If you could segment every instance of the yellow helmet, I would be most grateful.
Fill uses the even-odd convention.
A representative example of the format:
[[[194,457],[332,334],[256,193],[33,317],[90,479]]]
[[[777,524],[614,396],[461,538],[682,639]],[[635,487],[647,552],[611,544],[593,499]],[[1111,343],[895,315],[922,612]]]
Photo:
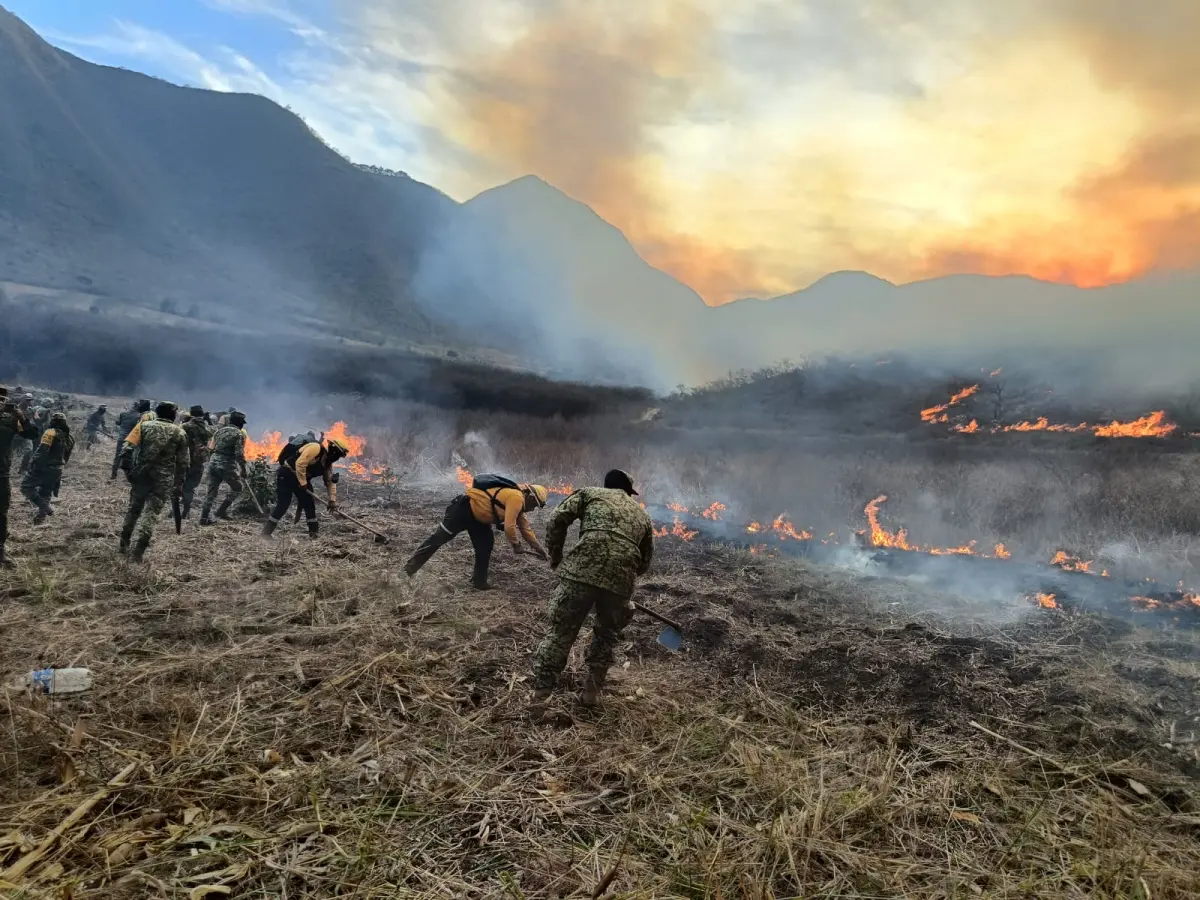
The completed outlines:
[[[347,445],[339,439],[329,439],[327,444],[330,449],[336,449],[345,457],[349,455]]]
[[[528,487],[529,492],[536,498],[539,508],[543,508],[547,501],[549,493],[547,488],[541,485],[531,483]]]

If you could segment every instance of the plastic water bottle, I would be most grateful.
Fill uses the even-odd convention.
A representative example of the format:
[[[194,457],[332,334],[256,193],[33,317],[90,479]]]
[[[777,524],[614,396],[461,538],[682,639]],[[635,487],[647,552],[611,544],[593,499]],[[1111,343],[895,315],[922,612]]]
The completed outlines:
[[[88,668],[69,668],[61,669],[47,668],[30,672],[26,678],[27,685],[36,691],[48,694],[66,694],[84,692],[92,686],[92,674]]]

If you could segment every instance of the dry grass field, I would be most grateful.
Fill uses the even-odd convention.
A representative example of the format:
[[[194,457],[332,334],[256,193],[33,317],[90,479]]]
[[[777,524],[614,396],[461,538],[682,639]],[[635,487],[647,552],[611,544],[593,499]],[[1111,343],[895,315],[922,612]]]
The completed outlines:
[[[1200,893],[1200,642],[1187,628],[1035,607],[999,617],[966,596],[932,594],[915,584],[666,536],[638,598],[684,624],[684,652],[672,655],[656,643],[654,623],[640,616],[626,633],[612,687],[598,711],[583,711],[566,684],[544,718],[529,716],[527,675],[555,578],[537,561],[498,552],[490,594],[468,590],[469,544],[451,544],[411,583],[400,567],[458,487],[447,451],[456,449],[474,469],[503,466],[521,477],[582,481],[614,463],[629,464],[655,499],[730,501],[729,517],[759,518],[787,510],[798,524],[852,532],[875,491],[892,490],[886,513],[921,541],[1021,539],[1020,552],[1036,556],[1067,539],[1098,552],[1125,534],[1135,560],[1189,567],[1188,503],[1185,455],[1128,460],[1101,475],[1089,444],[945,459],[895,442],[864,440],[859,454],[776,435],[754,444],[652,424],[632,430],[627,417],[567,423],[502,414],[452,417],[410,406],[347,406],[347,421],[399,475],[399,484],[347,483],[346,510],[392,537],[382,547],[344,521],[328,521],[317,544],[286,523],[274,544],[261,541],[252,516],[201,531],[193,517],[178,538],[165,517],[144,566],[129,566],[114,553],[126,487],[107,480],[108,446],[71,461],[54,518],[35,530],[26,506],[14,502],[11,570],[0,573],[0,675],[7,684],[35,666],[89,666],[97,679],[88,693],[57,699],[6,686],[0,701],[0,891],[10,898],[640,897],[1191,898]],[[1054,522],[1026,507],[1063,512]]]

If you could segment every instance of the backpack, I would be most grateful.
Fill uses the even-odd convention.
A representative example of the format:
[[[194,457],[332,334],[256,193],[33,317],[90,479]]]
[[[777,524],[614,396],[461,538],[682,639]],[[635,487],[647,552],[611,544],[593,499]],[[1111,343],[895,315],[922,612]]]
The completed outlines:
[[[294,469],[295,462],[302,448],[306,445],[317,441],[316,436],[311,432],[293,435],[277,456],[277,463]]]
[[[481,474],[473,477],[472,488],[483,491],[489,497],[497,531],[502,531],[504,526],[504,516],[497,500],[498,492],[503,489],[513,489],[520,490],[519,484],[510,478],[496,474]]]

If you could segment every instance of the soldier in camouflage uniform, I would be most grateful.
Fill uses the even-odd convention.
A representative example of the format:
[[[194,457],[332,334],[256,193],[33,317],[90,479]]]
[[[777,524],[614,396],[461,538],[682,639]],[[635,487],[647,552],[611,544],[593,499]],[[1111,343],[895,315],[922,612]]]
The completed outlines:
[[[190,465],[184,481],[182,503],[182,517],[187,518],[197,488],[203,479],[214,431],[206,422],[204,409],[198,405],[190,407],[188,416],[182,427],[188,438],[190,459]]]
[[[217,509],[216,516],[222,519],[229,519],[229,510],[243,489],[243,480],[248,477],[245,455],[246,433],[244,429],[246,419],[244,413],[234,410],[228,414],[228,424],[218,428],[211,442],[211,452],[207,472],[207,491],[201,514],[200,525],[205,526],[216,524],[211,517],[212,507],[216,500],[222,484],[229,484],[230,491]]]
[[[155,525],[164,507],[173,499],[181,496],[189,461],[187,436],[176,422],[177,408],[174,403],[164,401],[159,403],[152,418],[144,419],[136,424],[125,440],[120,460],[131,484],[131,494],[120,537],[120,553],[129,553],[133,562],[141,562],[153,536]],[[136,526],[137,540],[129,552]]]
[[[6,567],[8,563],[5,554],[7,531],[8,512],[11,500],[11,479],[10,475],[15,439],[31,440],[37,437],[37,429],[26,421],[18,406],[10,402],[7,392],[4,388],[0,388],[0,567]]]
[[[49,501],[56,493],[61,482],[63,468],[70,458],[75,442],[70,432],[65,414],[57,412],[51,414],[37,446],[32,455],[30,464],[21,484],[22,493],[38,510],[33,524],[41,524],[49,516],[54,515]]]
[[[37,440],[40,430],[33,418],[36,407],[34,403],[33,395],[24,392],[19,387],[17,395],[17,410],[28,427],[32,437],[26,437],[24,433],[19,433],[15,439],[12,448],[12,457],[10,457],[10,472],[13,459],[20,460],[20,467],[17,474],[23,474],[32,452],[33,442]]]
[[[48,398],[43,398],[34,405],[32,399],[25,413],[28,420],[37,430],[39,434],[47,428],[51,413],[50,406],[53,401]],[[28,472],[35,449],[34,442],[26,443],[18,470],[18,475],[24,475]]]
[[[116,446],[112,465],[111,478],[115,479],[118,473],[120,461],[123,450],[124,441],[143,417],[150,413],[150,401],[145,399],[139,399],[128,409],[124,410],[119,414],[116,424]]]
[[[589,672],[580,699],[585,706],[596,706],[621,633],[633,617],[632,596],[636,577],[647,573],[653,554],[653,525],[647,513],[632,498],[636,493],[629,475],[618,469],[606,474],[603,488],[584,488],[574,493],[555,509],[547,526],[547,547],[552,568],[558,571],[560,583],[550,604],[550,630],[537,648],[534,661],[534,704],[544,702],[550,695],[566,665],[569,652],[590,610],[596,610],[592,638],[585,660]],[[580,520],[580,540],[564,561],[562,552],[569,527]]]

